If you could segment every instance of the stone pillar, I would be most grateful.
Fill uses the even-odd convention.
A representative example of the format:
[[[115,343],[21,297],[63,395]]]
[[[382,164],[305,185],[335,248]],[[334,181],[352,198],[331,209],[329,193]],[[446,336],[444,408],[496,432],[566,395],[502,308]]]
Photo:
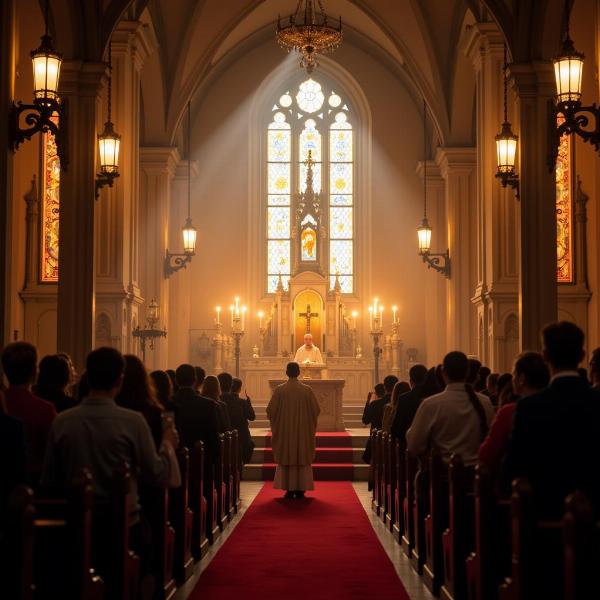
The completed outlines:
[[[2,117],[0,121],[0,139],[6,141],[0,149],[0,346],[3,346],[10,341],[9,311],[9,279],[11,254],[9,250],[10,246],[9,207],[12,201],[13,158],[6,142],[8,138],[8,116],[14,96],[15,64],[15,46],[16,42],[15,27],[15,0],[6,0],[0,4],[0,113]]]
[[[447,281],[447,350],[460,350],[468,354],[477,354],[476,311],[471,301],[476,285],[477,228],[476,219],[476,166],[477,156],[475,148],[462,147],[458,148],[438,148],[436,160],[445,183],[447,224],[448,230],[448,246],[451,263],[451,277]],[[433,234],[432,239],[432,252],[443,252],[446,247],[441,247]]]
[[[503,187],[495,176],[497,169],[494,139],[503,121],[503,87],[504,39],[495,23],[479,23],[472,26],[464,51],[473,63],[476,72],[477,172],[477,279],[473,300],[477,313],[477,357],[495,371],[509,371],[511,367],[505,360],[509,350],[504,347],[513,320],[518,313],[518,271],[517,244],[518,202],[512,189]]]
[[[161,319],[158,327],[163,327],[169,314],[169,281],[164,274],[164,261],[168,245],[169,215],[171,184],[180,158],[176,147],[140,147],[140,205],[139,220],[140,242],[139,251],[142,258],[140,262],[140,285],[141,293],[144,298],[144,305],[141,310],[140,324],[145,324],[145,313],[150,300],[154,299],[159,303]],[[162,369],[171,368],[168,364],[168,331],[166,339],[157,340],[154,351],[146,352],[146,364],[149,369]]]
[[[520,236],[519,321],[520,347],[523,351],[540,349],[540,332],[544,325],[557,319],[556,248],[556,208],[554,200],[556,192],[554,170],[549,170],[547,163],[549,136],[549,106],[556,91],[552,64],[545,62],[511,65],[510,72],[516,95],[516,130],[520,137],[518,174],[520,178]]]
[[[96,259],[96,315],[103,315],[102,321],[97,320],[97,328],[102,323],[110,327],[109,342],[124,352],[131,352],[133,346],[131,334],[141,301],[138,277],[139,197],[139,151],[140,71],[151,50],[145,27],[138,21],[120,21],[112,35],[112,62],[113,104],[112,119],[121,137],[120,164],[120,175],[112,188],[104,187],[100,193],[96,231],[97,236]],[[106,111],[106,100],[101,107]],[[107,119],[103,114],[102,123]]]
[[[59,94],[67,104],[67,128],[69,162],[68,170],[61,173],[60,188],[61,207],[60,220],[58,307],[57,348],[59,352],[66,352],[71,356],[77,369],[83,371],[86,356],[94,346],[95,292],[94,227],[96,202],[95,197],[97,123],[99,96],[102,81],[106,74],[106,65],[102,63],[71,60],[62,64]]]

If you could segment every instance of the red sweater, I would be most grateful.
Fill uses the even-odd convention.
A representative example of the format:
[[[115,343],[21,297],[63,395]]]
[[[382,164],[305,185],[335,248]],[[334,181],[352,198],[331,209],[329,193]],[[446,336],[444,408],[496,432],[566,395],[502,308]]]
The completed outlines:
[[[498,411],[490,427],[488,434],[479,449],[479,461],[489,468],[492,474],[496,476],[499,472],[502,462],[507,451],[509,439],[512,428],[513,417],[516,407],[516,401],[501,407]]]

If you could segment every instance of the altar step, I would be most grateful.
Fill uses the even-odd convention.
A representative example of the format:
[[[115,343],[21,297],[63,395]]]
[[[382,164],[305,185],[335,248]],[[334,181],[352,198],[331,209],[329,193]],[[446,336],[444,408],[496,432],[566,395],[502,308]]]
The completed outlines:
[[[363,463],[362,456],[368,436],[362,429],[343,432],[318,432],[317,437],[317,443],[315,459],[313,469],[315,480],[328,481],[364,481],[368,479],[369,466]],[[251,432],[255,447],[251,463],[244,466],[243,479],[250,481],[273,481],[276,467],[274,461],[270,430],[253,428]]]
[[[344,404],[343,411],[344,424],[347,429],[352,429],[359,428],[366,429],[362,422],[362,416],[364,408],[364,404],[354,404]],[[252,428],[268,428],[270,425],[266,415],[266,410],[267,404],[253,404],[256,416],[256,420],[250,424]]]

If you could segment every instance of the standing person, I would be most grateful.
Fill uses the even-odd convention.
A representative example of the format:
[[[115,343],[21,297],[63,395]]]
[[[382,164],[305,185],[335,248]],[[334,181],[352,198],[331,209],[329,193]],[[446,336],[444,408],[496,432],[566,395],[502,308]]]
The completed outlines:
[[[411,387],[411,391],[401,396],[398,400],[391,424],[391,432],[394,439],[399,439],[401,443],[404,447],[406,443],[406,432],[410,427],[423,397],[424,386],[428,372],[427,368],[421,364],[417,364],[412,366],[409,372],[409,378]]]
[[[320,408],[314,393],[310,387],[297,380],[301,370],[297,362],[289,362],[286,369],[288,381],[275,389],[267,408],[267,415],[271,423],[273,452],[277,466],[275,475],[274,488],[286,490],[285,498],[303,498],[306,490],[314,489],[312,466],[315,454],[316,442],[315,436]]]
[[[249,397],[241,398],[240,393],[242,386],[242,380],[238,378],[233,378],[231,383],[230,392],[222,395],[222,399],[226,403],[230,417],[232,427],[238,431],[240,457],[242,464],[246,464],[250,461],[254,447],[249,428],[249,421],[254,421],[256,417]]]
[[[369,406],[372,401],[382,398],[385,394],[385,388],[382,383],[379,383],[374,386],[374,388],[368,392],[367,398],[363,412],[362,421],[364,425],[368,425],[367,419],[369,412]]]
[[[55,406],[57,413],[62,412],[77,405],[77,400],[66,393],[71,380],[71,368],[65,358],[61,355],[50,355],[44,357],[39,364],[39,371],[36,385],[33,388],[33,392],[39,397],[50,402]]]
[[[589,375],[591,384],[594,389],[600,390],[600,348],[596,348],[592,353],[589,366]]]
[[[10,494],[16,485],[26,482],[26,459],[25,432],[23,424],[20,420],[7,414],[3,393],[0,390],[0,529],[4,525],[2,515],[5,515],[6,502]]]
[[[300,363],[311,363],[322,364],[323,362],[322,356],[319,348],[313,344],[313,335],[307,332],[304,337],[304,345],[298,348],[295,355],[295,362]]]
[[[167,372],[160,370],[155,370],[150,373],[150,378],[151,378],[155,388],[158,401],[163,406],[166,411],[172,411],[175,409],[172,401],[174,392],[171,378],[170,377]]]
[[[363,415],[363,423],[370,426],[372,432],[374,429],[381,430],[383,422],[383,413],[386,405],[390,402],[393,389],[398,381],[397,377],[393,375],[389,375],[384,378],[383,384],[385,393],[382,397],[372,401],[368,404]],[[371,446],[371,439],[369,435],[364,453],[362,458],[365,463],[370,464],[372,451]]]
[[[216,376],[207,376],[204,380],[202,385],[201,392],[202,395],[213,400],[217,405],[220,424],[220,431],[223,433],[231,430],[232,428],[229,415],[226,404],[222,400],[222,392],[219,380]]]
[[[395,384],[392,392],[390,401],[384,408],[382,420],[382,430],[387,433],[391,433],[391,426],[394,419],[398,404],[398,401],[401,396],[410,392],[411,386],[407,381],[400,381]]]
[[[53,404],[34,395],[31,391],[37,372],[37,351],[34,346],[26,342],[14,342],[5,347],[1,356],[2,367],[9,384],[8,388],[5,392],[5,400],[8,413],[22,421],[25,430],[27,457],[27,471],[31,485],[37,483],[41,472],[49,432],[56,415],[56,410]]]

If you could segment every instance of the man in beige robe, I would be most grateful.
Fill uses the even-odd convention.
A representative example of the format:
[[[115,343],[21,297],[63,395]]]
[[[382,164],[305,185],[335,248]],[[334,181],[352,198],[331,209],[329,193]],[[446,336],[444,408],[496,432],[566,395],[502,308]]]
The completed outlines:
[[[320,411],[313,389],[297,380],[301,370],[296,362],[292,362],[287,365],[286,374],[289,378],[288,382],[280,385],[275,389],[267,409],[267,415],[271,423],[273,453],[277,466],[275,475],[274,488],[286,490],[285,498],[302,498],[306,490],[314,490],[312,463],[315,456],[317,419]]]
[[[323,362],[322,356],[319,348],[313,344],[313,339],[312,334],[308,333],[304,337],[304,345],[299,348],[298,349],[295,355],[294,361],[298,363],[313,363],[322,364]]]

